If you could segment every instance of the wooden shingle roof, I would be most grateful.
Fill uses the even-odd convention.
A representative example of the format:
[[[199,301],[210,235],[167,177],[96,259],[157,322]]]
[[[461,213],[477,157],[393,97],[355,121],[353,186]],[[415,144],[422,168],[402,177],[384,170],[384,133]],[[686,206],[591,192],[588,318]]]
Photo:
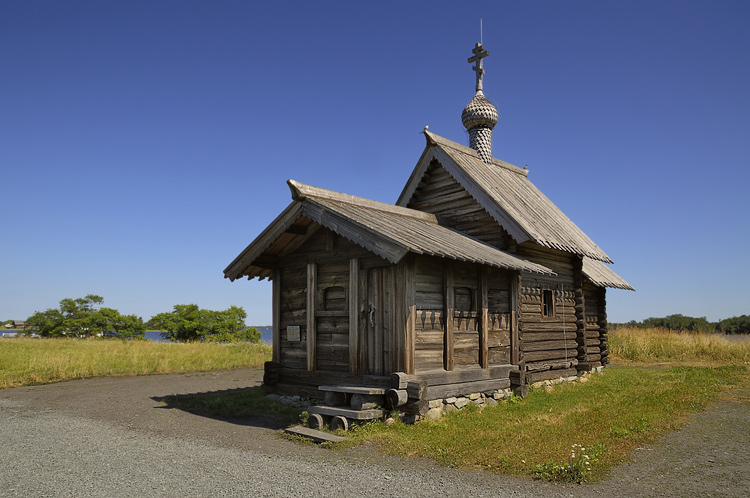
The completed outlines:
[[[591,282],[600,287],[608,287],[636,291],[633,287],[618,275],[607,265],[599,261],[584,257],[583,260],[583,273]]]
[[[499,249],[452,229],[439,225],[436,217],[432,214],[314,187],[289,180],[289,185],[294,199],[291,205],[268,226],[224,271],[225,277],[234,280],[243,276],[265,278],[270,277],[272,273],[264,259],[271,258],[283,250],[281,246],[294,243],[294,229],[290,235],[290,227],[313,222],[325,227],[390,262],[396,263],[409,253],[429,255],[450,259],[489,265],[495,267],[551,275],[555,274],[550,269]]]
[[[427,146],[397,202],[401,206],[408,205],[430,163],[435,159],[518,243],[530,241],[542,246],[610,263],[611,259],[579,228],[527,179],[527,171],[494,158],[492,164],[486,164],[479,159],[477,151],[426,131]]]

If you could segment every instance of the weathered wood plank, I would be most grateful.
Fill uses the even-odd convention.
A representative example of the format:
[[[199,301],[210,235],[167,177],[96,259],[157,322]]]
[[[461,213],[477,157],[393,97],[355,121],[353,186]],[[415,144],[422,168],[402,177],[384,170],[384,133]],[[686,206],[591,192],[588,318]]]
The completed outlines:
[[[489,348],[488,355],[488,359],[489,365],[507,364],[511,361],[510,354],[510,346],[504,346],[500,347],[493,347]]]
[[[282,287],[281,278],[281,269],[275,269],[273,273],[272,292],[272,361],[276,362],[280,362],[281,326],[281,291]]]
[[[536,322],[532,322],[525,320],[523,326],[524,333],[531,332],[565,332],[571,334],[571,337],[575,337],[576,329],[575,319],[571,319],[570,321],[565,320],[564,324],[562,321]]]
[[[577,370],[574,368],[570,368],[568,369],[561,369],[551,370],[539,372],[532,372],[526,374],[528,383],[531,383],[546,380],[556,379],[561,377],[565,378],[569,377],[573,377],[577,375]]]
[[[419,381],[425,381],[430,386],[461,383],[502,378],[508,378],[510,371],[518,370],[518,366],[506,364],[504,365],[492,365],[485,369],[476,364],[474,365],[458,367],[452,371],[447,371],[443,369],[437,369],[419,372],[414,375],[405,376],[408,382]]]
[[[383,418],[385,414],[384,410],[378,409],[357,410],[339,407],[317,406],[312,406],[308,408],[308,413],[315,413],[334,417],[335,416],[339,416],[355,420],[371,420],[381,418]]]
[[[365,395],[384,395],[386,391],[386,388],[378,386],[363,386],[341,385],[322,385],[317,387],[320,391],[331,392],[335,392]]]
[[[307,317],[306,321],[307,327],[307,360],[306,362],[308,371],[312,371],[316,369],[315,355],[316,351],[316,321],[315,317],[316,277],[317,272],[316,263],[308,263],[307,268]]]
[[[399,264],[399,272],[398,280],[403,279],[404,285],[404,290],[405,310],[407,314],[405,326],[405,372],[411,374],[415,372],[415,346],[416,324],[415,285],[414,262],[409,258]]]
[[[444,368],[449,371],[454,369],[454,320],[450,318],[445,321],[444,358]],[[454,278],[453,265],[448,261],[445,266],[444,301],[446,304],[446,313],[447,317],[453,317],[454,305]]]
[[[534,362],[544,360],[559,360],[575,358],[577,354],[577,349],[572,348],[567,350],[555,350],[533,351],[529,352],[524,350],[524,360],[528,362]]]
[[[489,364],[489,354],[488,350],[489,332],[489,312],[488,308],[489,304],[489,279],[487,267],[482,267],[480,274],[480,298],[481,320],[479,343],[479,361],[481,368],[487,368]]]
[[[297,425],[285,429],[285,433],[310,439],[316,443],[331,442],[335,443],[338,442],[347,441],[346,437],[341,436]]]
[[[524,352],[527,353],[533,351],[563,350],[567,348],[575,351],[578,345],[574,335],[567,340],[549,341],[527,342],[524,346]]]
[[[576,336],[566,329],[566,331],[560,330],[539,332],[541,331],[526,331],[524,334],[524,340],[525,344],[542,341],[549,341],[570,339],[574,339]]]
[[[434,351],[420,350],[416,351],[415,356],[415,370],[417,373],[423,370],[429,370],[437,368],[442,368],[443,364],[443,350],[442,349]]]
[[[443,348],[444,330],[424,330],[418,329],[416,333],[415,346],[416,350],[429,349],[438,349],[442,351]]]
[[[317,371],[311,372],[307,371],[303,362],[301,368],[290,368],[283,364],[278,372],[279,378],[279,382],[289,385],[306,386],[310,386],[314,388],[314,395],[320,395],[319,386],[324,385],[345,385],[375,387],[390,387],[390,376],[355,375],[351,375],[346,372]]]
[[[467,395],[471,393],[482,392],[490,392],[510,387],[511,382],[508,377],[503,379],[496,379],[454,384],[437,385],[428,387],[425,399],[430,400],[437,399],[441,399],[453,396]]]

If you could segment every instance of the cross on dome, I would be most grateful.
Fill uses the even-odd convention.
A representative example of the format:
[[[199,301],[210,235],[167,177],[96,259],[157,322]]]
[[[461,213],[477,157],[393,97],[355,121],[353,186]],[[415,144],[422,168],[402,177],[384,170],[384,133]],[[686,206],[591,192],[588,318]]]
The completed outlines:
[[[482,65],[482,59],[488,56],[490,52],[486,51],[481,43],[476,43],[472,51],[475,55],[469,58],[468,58],[467,62],[471,63],[475,63],[473,69],[476,73],[476,91],[478,92],[482,91],[482,80],[484,72]]]

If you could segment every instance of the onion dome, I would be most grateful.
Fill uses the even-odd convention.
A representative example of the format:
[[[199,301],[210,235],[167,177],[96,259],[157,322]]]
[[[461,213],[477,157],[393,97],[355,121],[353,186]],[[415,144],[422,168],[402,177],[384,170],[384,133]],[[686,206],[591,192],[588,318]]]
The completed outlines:
[[[469,131],[474,128],[480,127],[492,129],[497,124],[499,117],[498,111],[494,105],[484,96],[481,90],[476,93],[474,97],[464,109],[461,116],[462,122],[465,128]]]

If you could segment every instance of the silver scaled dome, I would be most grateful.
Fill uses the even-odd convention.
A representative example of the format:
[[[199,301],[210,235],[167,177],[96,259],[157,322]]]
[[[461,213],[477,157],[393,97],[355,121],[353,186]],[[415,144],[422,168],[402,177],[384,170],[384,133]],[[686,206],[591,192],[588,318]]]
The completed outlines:
[[[480,127],[492,129],[497,124],[499,117],[498,111],[494,105],[486,98],[481,90],[476,93],[474,97],[464,109],[461,116],[462,122],[464,126],[467,130],[471,130],[475,128]]]

